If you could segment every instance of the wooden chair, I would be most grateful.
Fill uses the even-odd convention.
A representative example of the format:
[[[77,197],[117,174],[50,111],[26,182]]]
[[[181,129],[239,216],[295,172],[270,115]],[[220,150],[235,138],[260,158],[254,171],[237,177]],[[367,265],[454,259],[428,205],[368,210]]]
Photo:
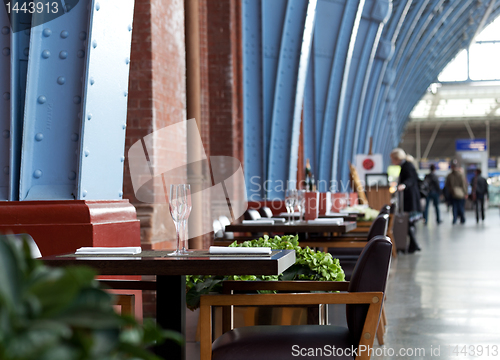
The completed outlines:
[[[240,360],[271,359],[290,359],[291,350],[295,348],[323,348],[334,345],[336,349],[349,349],[353,347],[362,350],[372,347],[380,317],[390,265],[392,246],[388,237],[379,237],[371,241],[363,250],[350,282],[316,283],[316,289],[326,291],[342,291],[338,293],[307,293],[248,295],[202,295],[200,303],[201,348],[201,360],[217,360],[236,359]],[[211,306],[243,306],[336,304],[346,304],[347,327],[327,325],[265,326],[255,326],[233,329],[225,333],[212,344]],[[293,291],[309,291],[311,285],[300,282],[266,282],[267,289],[282,289],[287,285],[287,289]],[[368,351],[360,351],[355,358],[365,360],[370,358]],[[353,359],[355,356],[337,356],[338,359]],[[264,283],[259,283],[258,287],[263,290]]]

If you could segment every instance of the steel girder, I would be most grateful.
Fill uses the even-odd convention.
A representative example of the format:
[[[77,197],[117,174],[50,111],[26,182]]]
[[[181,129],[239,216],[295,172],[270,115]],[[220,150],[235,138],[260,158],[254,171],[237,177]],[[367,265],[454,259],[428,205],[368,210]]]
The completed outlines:
[[[4,176],[0,176],[0,200],[63,200],[80,199],[93,200],[100,199],[113,200],[122,198],[123,170],[131,38],[134,0],[116,2],[109,0],[81,0],[72,2],[66,1],[60,16],[34,12],[33,17],[22,14],[17,17],[13,14],[11,28],[2,16],[0,41],[5,44],[1,61],[2,76],[0,83],[5,103],[0,106],[2,138],[0,142],[0,161],[2,165],[2,175],[9,173],[8,185]]]

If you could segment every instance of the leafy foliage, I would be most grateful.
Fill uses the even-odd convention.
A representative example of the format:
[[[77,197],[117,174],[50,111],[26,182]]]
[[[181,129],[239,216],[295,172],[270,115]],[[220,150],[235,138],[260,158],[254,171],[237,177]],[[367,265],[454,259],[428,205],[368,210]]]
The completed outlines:
[[[154,323],[145,321],[143,326],[139,326],[133,317],[119,315],[113,310],[113,297],[99,288],[94,278],[96,274],[93,270],[84,267],[50,268],[43,265],[41,261],[32,259],[26,241],[20,246],[12,240],[0,241],[0,359],[5,360],[111,360],[134,359],[159,360],[159,358],[147,351],[146,346],[162,341],[167,337],[180,341],[180,335],[158,329]]]
[[[331,254],[313,250],[308,247],[301,248],[299,244],[298,237],[289,235],[270,237],[266,235],[262,237],[254,240],[246,241],[240,244],[236,242],[232,243],[229,247],[270,247],[273,249],[280,249],[295,250],[296,256],[296,263],[280,275],[264,276],[266,275],[222,276],[202,276],[192,275],[186,277],[186,287],[187,289],[186,300],[188,307],[193,310],[199,306],[200,296],[213,292],[220,292],[222,289],[222,281],[229,280],[256,281],[254,280],[274,281],[287,280],[344,281],[345,277],[338,259],[332,258]]]

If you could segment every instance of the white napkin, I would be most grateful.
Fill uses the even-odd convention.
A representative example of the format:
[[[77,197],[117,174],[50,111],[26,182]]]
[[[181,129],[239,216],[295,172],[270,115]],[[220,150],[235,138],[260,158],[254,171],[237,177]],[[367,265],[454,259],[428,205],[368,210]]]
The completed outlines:
[[[93,255],[100,254],[118,254],[122,255],[127,254],[133,255],[141,253],[142,251],[141,247],[82,247],[76,250],[75,254],[89,254]]]
[[[288,216],[289,214],[290,213],[284,212],[283,212],[278,215],[282,217],[284,216]],[[299,212],[294,212],[290,214],[292,215],[293,216],[299,216]]]
[[[209,253],[212,254],[266,254],[270,255],[272,252],[270,247],[234,247],[214,246],[210,246]]]
[[[249,225],[274,225],[274,220],[270,219],[258,219],[254,220],[244,220],[243,219],[242,224]]]
[[[342,218],[317,218],[319,219],[309,220],[308,219],[308,224],[315,224],[336,225],[340,225],[344,223],[344,219]]]
[[[285,223],[287,220],[284,218],[272,218],[272,220],[276,223]]]

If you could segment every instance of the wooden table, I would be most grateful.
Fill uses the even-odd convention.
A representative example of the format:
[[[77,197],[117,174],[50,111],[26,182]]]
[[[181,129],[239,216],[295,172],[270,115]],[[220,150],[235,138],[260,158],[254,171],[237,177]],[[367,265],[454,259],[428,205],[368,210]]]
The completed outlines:
[[[186,257],[176,257],[166,256],[171,251],[145,251],[137,255],[100,255],[96,256],[88,255],[66,255],[50,256],[41,258],[46,265],[53,266],[85,265],[96,269],[100,275],[156,275],[156,295],[157,323],[165,329],[175,330],[185,335],[185,311],[186,307],[185,296],[185,275],[278,275],[295,263],[295,252],[291,250],[281,250],[269,257],[247,256],[208,256],[207,250],[193,251]],[[185,347],[170,342],[155,347],[155,352],[160,356],[166,359],[185,359]]]
[[[296,222],[292,224],[284,224],[280,223],[270,224],[233,224],[226,226],[226,231],[231,232],[257,232],[280,233],[320,233],[324,232],[337,233],[345,233],[353,230],[357,227],[356,222],[352,221],[344,221],[344,223],[339,225],[333,224],[326,224],[318,223],[310,224],[304,221],[300,222]]]

